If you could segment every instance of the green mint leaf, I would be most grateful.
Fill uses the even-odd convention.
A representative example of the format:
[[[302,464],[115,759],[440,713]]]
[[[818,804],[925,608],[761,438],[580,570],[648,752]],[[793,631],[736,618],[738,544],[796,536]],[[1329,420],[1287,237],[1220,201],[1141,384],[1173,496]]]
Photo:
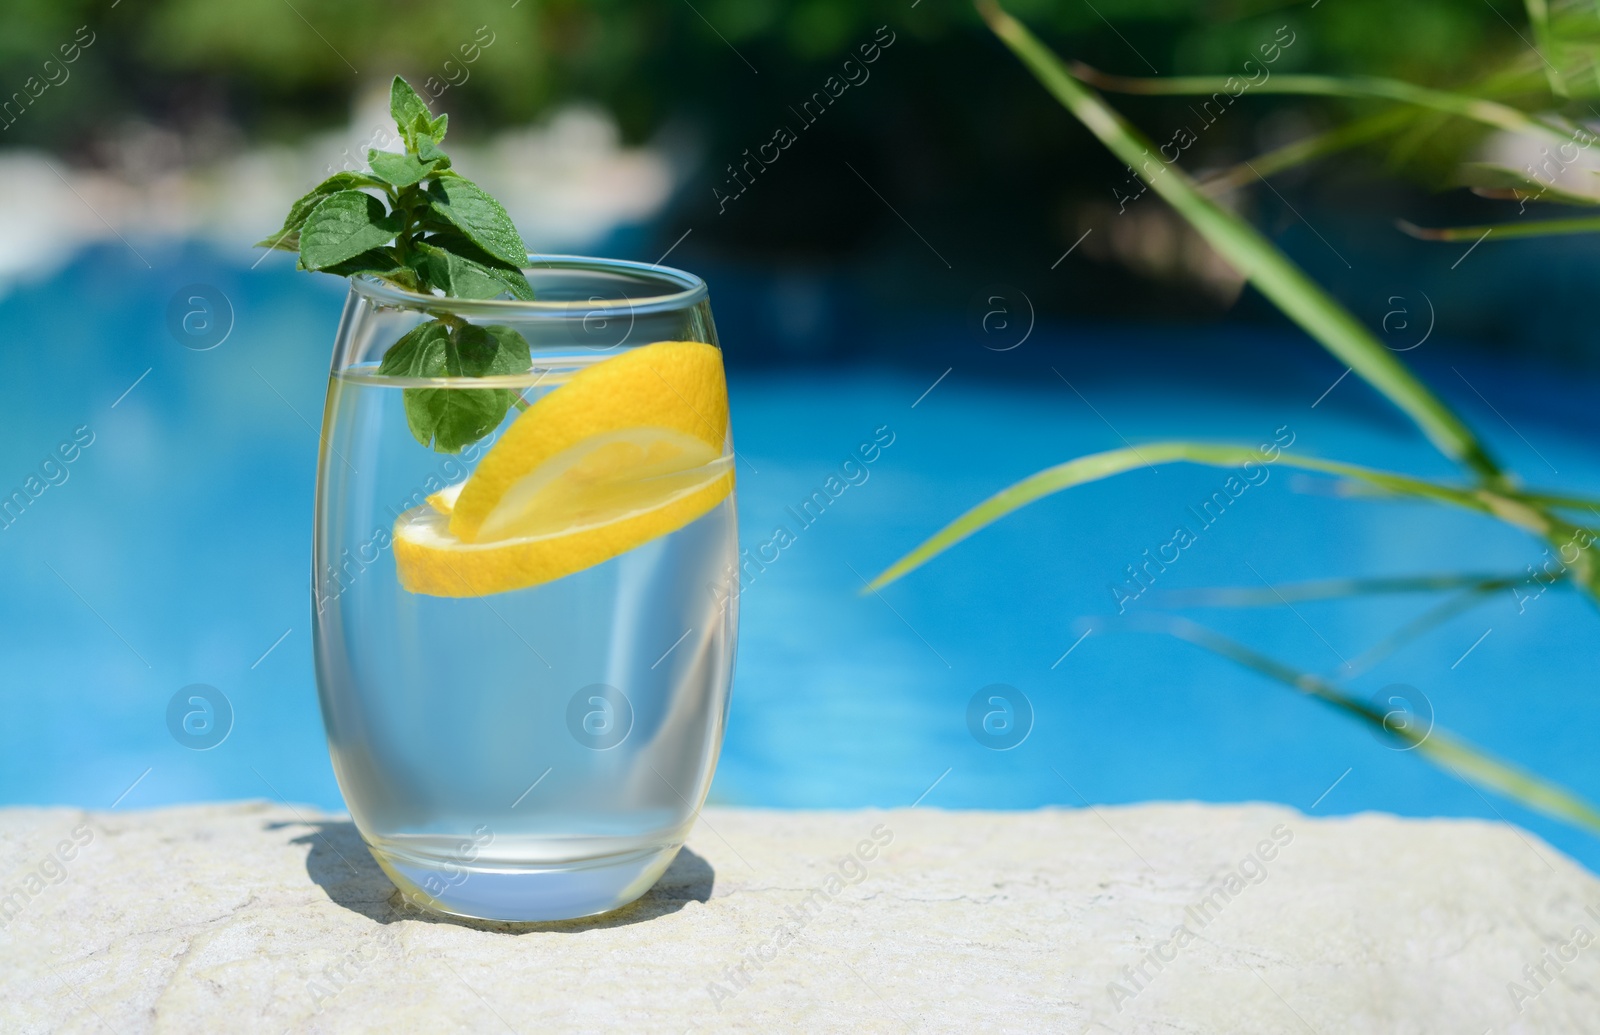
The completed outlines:
[[[408,332],[391,345],[380,362],[379,373],[386,376],[427,378],[449,376],[448,361],[450,330],[446,324],[436,320],[422,324]],[[410,431],[418,442],[425,447],[432,445],[441,416],[451,409],[448,400],[440,397],[450,394],[452,390],[407,388],[402,391],[402,404]]]
[[[391,85],[390,111],[409,151],[415,151],[417,131],[429,132],[434,124],[431,114],[426,104],[416,92],[404,79],[397,75]]]
[[[312,210],[326,197],[337,192],[365,186],[376,186],[380,183],[365,174],[343,171],[329,177],[293,203],[282,227],[277,233],[256,243],[255,247],[264,247],[294,252],[299,250],[299,232]]]
[[[529,344],[512,328],[502,325],[480,326],[468,323],[452,328],[438,320],[419,325],[396,341],[386,352],[379,366],[379,374],[400,377],[475,377],[526,372],[532,364]],[[501,423],[518,396],[510,389],[406,388],[401,395],[409,429],[418,442],[439,452],[454,453],[484,437]]]
[[[273,235],[255,243],[253,247],[266,248],[291,252],[298,252],[300,234],[298,229],[284,228]]]
[[[417,155],[420,160],[433,162],[435,170],[442,171],[450,168],[451,161],[444,151],[438,147],[438,138],[427,134],[419,134],[417,138]],[[441,116],[442,121],[448,116]]]
[[[529,344],[519,333],[509,326],[467,324],[458,328],[453,338],[463,376],[479,377],[525,373],[531,368],[531,350]]]
[[[415,268],[402,264],[388,248],[380,248],[367,251],[342,262],[323,268],[320,272],[346,277],[367,274],[375,276],[410,291],[422,290],[424,279]]]
[[[487,435],[499,425],[518,397],[518,393],[509,389],[456,389],[438,390],[443,397],[427,400],[428,413],[433,418],[434,450],[453,453]],[[501,325],[484,327],[473,324],[461,324],[452,331],[447,352],[447,364],[455,377],[481,377],[527,372],[531,365],[531,352],[527,342],[512,328]]]
[[[505,209],[494,199],[474,183],[452,172],[446,172],[433,179],[427,193],[434,213],[454,226],[475,244],[498,260],[520,269],[527,263],[527,249]]]
[[[374,172],[392,186],[403,188],[417,183],[432,173],[436,161],[422,161],[417,154],[398,154],[369,149],[368,160]]]
[[[493,298],[509,293],[513,298],[532,301],[535,295],[521,271],[501,263],[458,234],[433,236],[415,246],[419,257],[417,265],[429,282],[450,296],[464,298]]]
[[[312,209],[300,232],[301,266],[306,269],[319,270],[341,263],[369,250],[383,246],[395,238],[401,227],[399,215],[386,213],[378,199],[357,190],[342,190],[327,196]]]
[[[499,425],[514,402],[517,393],[507,389],[452,388],[448,389],[406,389],[403,401],[413,432],[419,439],[413,417],[414,413],[431,428],[432,438],[431,446],[436,452],[455,453],[486,436]]]
[[[523,270],[528,250],[504,208],[477,185],[451,171],[451,160],[439,146],[448,129],[448,115],[433,116],[425,101],[398,75],[391,84],[390,109],[407,149],[405,154],[368,151],[372,171],[335,173],[292,205],[281,230],[259,246],[299,252],[299,267],[345,277],[369,275],[411,291],[429,293],[437,289],[450,297],[534,299]],[[447,316],[418,326],[395,342],[380,361],[380,373],[395,377],[466,378],[525,372],[532,366],[529,343],[508,325],[477,326]],[[410,387],[401,393],[408,426],[417,441],[439,452],[456,452],[497,428],[520,396],[513,389]],[[394,211],[366,190],[382,190]]]
[[[421,324],[396,340],[383,355],[378,372],[383,375],[401,377],[447,377],[445,356],[449,338],[449,327],[442,322],[435,320]],[[424,445],[428,438],[421,438]]]

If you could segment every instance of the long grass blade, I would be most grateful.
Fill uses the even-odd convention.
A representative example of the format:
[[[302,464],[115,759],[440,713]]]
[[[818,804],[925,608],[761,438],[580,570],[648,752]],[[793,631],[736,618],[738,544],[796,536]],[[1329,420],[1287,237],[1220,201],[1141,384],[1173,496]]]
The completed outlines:
[[[1430,608],[1346,663],[1342,672],[1345,678],[1352,679],[1368,671],[1407,645],[1448,621],[1488,601],[1491,595],[1527,581],[1526,575],[1514,579],[1490,581],[1455,594]]]
[[[1600,834],[1600,811],[1576,794],[1533,773],[1528,772],[1436,727],[1420,732],[1408,724],[1390,723],[1390,716],[1368,702],[1352,696],[1338,686],[1274,660],[1194,622],[1169,616],[1143,615],[1131,624],[1159,630],[1201,647],[1320,700],[1407,746],[1429,761],[1467,783],[1498,793],[1524,806],[1593,833]]]
[[[1140,468],[1176,461],[1217,467],[1246,469],[1247,464],[1264,466],[1268,463],[1329,474],[1365,483],[1391,493],[1445,503],[1492,515],[1543,535],[1549,528],[1533,514],[1519,514],[1506,500],[1480,490],[1464,489],[1399,474],[1314,458],[1280,454],[1271,462],[1254,448],[1233,445],[1168,441],[1092,454],[1046,469],[1016,483],[969,510],[876,577],[868,587],[875,590],[895,580],[984,527],[1041,497]]]
[[[1600,217],[1580,217],[1574,218],[1447,228],[1422,228],[1401,219],[1396,223],[1403,232],[1418,239],[1438,241],[1479,240],[1493,233],[1497,240],[1600,232]]]
[[[1348,123],[1266,152],[1228,168],[1210,174],[1199,180],[1196,186],[1208,196],[1215,197],[1244,187],[1295,167],[1377,139],[1402,127],[1413,118],[1413,113],[1402,107]]]
[[[1551,29],[1549,10],[1545,0],[1524,0],[1529,23],[1534,35],[1536,46],[1545,69],[1551,92],[1560,97],[1568,97],[1569,93],[1564,79],[1557,67],[1561,57],[1554,34]]]
[[[1248,84],[1251,93],[1324,96],[1384,100],[1437,111],[1503,130],[1571,141],[1571,134],[1555,124],[1502,103],[1478,97],[1420,86],[1406,81],[1368,76],[1337,76],[1276,74],[1259,84]],[[1080,62],[1072,62],[1070,73],[1083,82],[1112,92],[1148,95],[1221,95],[1232,100],[1226,84],[1242,82],[1236,77],[1210,76],[1180,76],[1156,78],[1129,77],[1106,74]]]
[[[1551,492],[1540,490],[1513,490],[1507,494],[1536,506],[1588,510],[1600,518],[1600,498]]]
[[[1267,586],[1214,587],[1158,592],[1156,599],[1165,607],[1269,607],[1298,602],[1336,599],[1361,595],[1399,594],[1461,590],[1488,590],[1504,588],[1527,580],[1524,573],[1508,575],[1468,574],[1428,574],[1424,575],[1316,580]]]
[[[1304,330],[1408,415],[1443,454],[1466,466],[1492,485],[1504,481],[1499,467],[1469,427],[1347,311],[1251,225],[1200,193],[1191,178],[1176,165],[1167,165],[1152,144],[1103,100],[1073,77],[1060,58],[991,0],[977,0],[979,9],[992,28],[1048,90],[1109,149],[1142,176],[1228,262]]]

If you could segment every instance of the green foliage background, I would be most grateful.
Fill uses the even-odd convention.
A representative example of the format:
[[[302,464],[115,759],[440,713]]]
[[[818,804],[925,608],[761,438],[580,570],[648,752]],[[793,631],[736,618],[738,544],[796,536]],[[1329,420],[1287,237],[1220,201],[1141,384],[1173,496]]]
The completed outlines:
[[[968,294],[911,236],[885,232],[890,215],[856,176],[873,183],[924,236],[969,267],[987,267],[1059,312],[1189,318],[1226,306],[1188,281],[1099,261],[1084,263],[1067,283],[1045,282],[1046,266],[1080,235],[1086,207],[1113,205],[1112,186],[1128,181],[1128,171],[1042,93],[985,28],[968,0],[767,0],[388,0],[65,0],[10,0],[0,18],[0,102],[17,89],[83,24],[97,35],[65,85],[48,90],[26,116],[0,134],[0,145],[43,145],[81,164],[115,164],[117,128],[133,118],[177,129],[206,153],[347,125],[351,97],[400,74],[423,86],[486,26],[496,37],[469,67],[470,77],[432,102],[451,116],[452,137],[466,144],[499,127],[533,121],[570,101],[595,101],[616,115],[626,140],[692,138],[700,163],[659,227],[661,249],[694,225],[693,251],[806,265],[849,278],[853,261],[875,298],[925,305]],[[1475,84],[1490,70],[1514,69],[1495,96],[1537,108],[1551,98],[1523,7],[1514,0],[1300,0],[1019,0],[1010,7],[1064,55],[1122,75],[1238,74],[1282,25],[1296,35],[1271,72],[1384,75],[1449,89]],[[1373,174],[1439,187],[1485,127],[1411,109],[1396,133],[1316,168],[1334,185],[1310,204],[1353,207],[1388,236],[1395,216],[1437,224],[1485,219],[1452,195],[1426,207],[1372,190]],[[1250,93],[1183,158],[1192,171],[1221,168],[1350,119],[1394,111],[1378,101]],[[755,148],[884,24],[898,40],[870,69],[871,82],[851,91],[724,217],[712,195],[745,148]],[[1191,97],[1119,97],[1118,107],[1158,141],[1195,120]],[[1556,7],[1595,21],[1591,0],[1558,0]],[[1466,317],[1451,333],[1475,334],[1495,320]]]
[[[922,0],[915,9],[900,0],[700,0],[696,5],[668,0],[462,0],[446,4],[408,0],[300,0],[143,0],[112,5],[106,0],[10,0],[0,18],[0,91],[14,91],[81,24],[98,34],[90,58],[73,68],[77,84],[42,100],[48,114],[9,131],[30,142],[62,145],[107,116],[179,110],[194,93],[222,96],[234,114],[271,133],[285,134],[340,121],[352,90],[398,72],[417,79],[436,74],[481,24],[498,34],[450,104],[488,122],[528,121],[563,99],[590,97],[612,108],[633,138],[645,136],[678,111],[759,100],[793,82],[810,89],[819,65],[832,64],[883,23],[928,45],[928,76],[947,80],[942,95],[971,88],[973,71],[1004,80],[1003,94],[1029,107],[1035,91],[1007,65],[967,3]],[[1519,6],[1428,0],[1360,0],[1288,5],[1268,0],[1061,0],[1022,0],[1014,12],[1079,55],[1130,75],[1150,72],[1134,48],[1166,75],[1233,69],[1281,24],[1301,34],[1283,69],[1374,73],[1439,84],[1457,82],[1522,46],[1511,27],[1526,19]],[[754,78],[734,48],[761,72]]]

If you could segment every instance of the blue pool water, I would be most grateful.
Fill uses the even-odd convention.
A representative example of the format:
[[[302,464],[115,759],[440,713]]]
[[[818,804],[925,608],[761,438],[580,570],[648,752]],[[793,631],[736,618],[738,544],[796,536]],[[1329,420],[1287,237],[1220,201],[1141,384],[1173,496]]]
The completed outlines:
[[[713,795],[719,802],[796,807],[896,806],[1008,808],[1167,799],[1271,800],[1329,815],[1377,808],[1403,814],[1502,817],[1525,825],[1595,868],[1600,842],[1455,781],[1322,706],[1186,644],[1150,634],[1102,631],[1080,641],[1079,618],[1116,612],[1110,585],[1186,523],[1201,534],[1129,610],[1154,610],[1158,590],[1344,575],[1520,569],[1540,556],[1524,537],[1471,515],[1409,505],[1330,499],[1282,468],[1242,493],[1208,529],[1187,512],[1224,485],[1228,472],[1166,464],[1040,502],[875,596],[857,592],[868,578],[967,506],[1034,470],[1084,453],[1171,436],[1265,442],[1285,428],[1297,450],[1437,475],[1449,469],[1354,377],[1311,407],[1342,369],[1290,332],[1044,327],[1010,353],[982,349],[959,314],[900,321],[864,335],[899,359],[805,368],[762,364],[758,325],[724,323],[740,474],[740,536],[753,549],[784,524],[795,537],[746,588],[732,719]],[[152,271],[125,252],[92,252],[54,280],[21,288],[0,302],[6,367],[0,489],[18,489],[76,429],[94,438],[1,536],[0,620],[6,631],[0,736],[0,801],[131,808],[202,799],[269,797],[339,808],[311,680],[306,582],[317,431],[341,285],[269,262],[256,269],[198,252],[146,252]],[[1520,607],[1509,593],[1447,623],[1352,683],[1362,695],[1405,683],[1426,695],[1440,726],[1600,800],[1597,614],[1571,595],[1553,591]],[[1490,360],[1434,343],[1409,354],[1529,481],[1600,491],[1595,378]],[[1184,612],[1307,670],[1330,672],[1427,607],[1427,597],[1399,597],[1257,610]],[[233,333],[209,352],[183,348],[166,329],[167,298],[196,280],[220,287],[236,309]],[[184,748],[167,729],[167,703],[177,689],[198,682],[221,689],[235,714],[228,739],[208,752]],[[991,683],[1017,688],[1034,711],[1030,736],[1007,752],[983,747],[968,729],[968,701]],[[874,435],[894,440],[807,528],[791,514]]]

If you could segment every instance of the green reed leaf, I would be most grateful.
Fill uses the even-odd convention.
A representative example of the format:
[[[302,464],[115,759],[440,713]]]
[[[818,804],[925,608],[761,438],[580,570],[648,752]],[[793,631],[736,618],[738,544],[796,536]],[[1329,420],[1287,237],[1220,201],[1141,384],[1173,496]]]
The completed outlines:
[[[1561,54],[1552,31],[1548,6],[1545,0],[1524,0],[1530,28],[1533,32],[1537,51],[1545,68],[1547,79],[1551,92],[1560,98],[1570,96],[1564,78],[1558,66],[1561,62]]]
[[[1514,573],[1507,575],[1465,574],[1442,574],[1313,580],[1264,586],[1213,587],[1159,591],[1157,597],[1162,604],[1173,607],[1276,607],[1298,602],[1335,599],[1360,595],[1397,594],[1467,590],[1483,591],[1504,588],[1526,580],[1526,573]]]
[[[1373,668],[1379,663],[1446,622],[1487,602],[1492,595],[1507,591],[1528,581],[1527,575],[1512,579],[1492,580],[1456,593],[1407,622],[1356,657],[1348,660],[1342,670],[1344,678],[1351,679]]]
[[[1176,441],[1164,441],[1089,455],[1043,470],[1005,489],[967,511],[875,578],[868,588],[877,589],[897,579],[989,524],[1047,495],[1130,471],[1163,463],[1182,462],[1225,468],[1277,465],[1329,474],[1365,483],[1393,494],[1448,504],[1491,515],[1543,535],[1549,528],[1535,513],[1519,511],[1513,502],[1483,490],[1457,487],[1404,475],[1339,462],[1282,453],[1272,459],[1253,447]]]
[[[1207,176],[1196,184],[1202,192],[1213,197],[1244,187],[1302,164],[1375,140],[1399,129],[1414,120],[1414,113],[1404,108],[1397,108],[1354,121],[1274,149]]]
[[[991,0],[977,0],[979,9],[998,37],[1009,46],[1043,85],[1110,150],[1142,176],[1228,262],[1305,331],[1409,416],[1439,450],[1493,484],[1502,481],[1501,470],[1469,427],[1346,310],[1250,224],[1203,195],[1180,167],[1167,165],[1143,135],[1071,74],[1060,58]]]
[[[1305,95],[1384,100],[1434,110],[1504,130],[1566,141],[1573,139],[1570,132],[1556,124],[1497,101],[1421,86],[1401,80],[1369,76],[1281,75],[1272,75],[1260,84],[1248,83],[1249,92],[1262,94]],[[1241,82],[1235,77],[1209,76],[1181,76],[1154,78],[1116,76],[1104,73],[1080,62],[1073,62],[1069,74],[1087,84],[1113,92],[1148,95],[1186,95],[1219,94],[1233,101],[1226,84]]]
[[[1574,218],[1445,228],[1428,228],[1420,227],[1403,220],[1397,221],[1399,228],[1410,236],[1423,240],[1446,241],[1477,240],[1487,238],[1492,234],[1499,240],[1521,238],[1593,233],[1600,232],[1600,217],[1578,217]]]
[[[1201,647],[1324,702],[1415,751],[1422,757],[1464,782],[1498,793],[1524,806],[1593,833],[1600,833],[1600,811],[1571,791],[1501,759],[1436,727],[1420,732],[1408,724],[1392,723],[1390,715],[1368,702],[1352,696],[1334,684],[1272,659],[1198,624],[1181,618],[1148,614],[1137,617],[1128,624],[1161,631]]]

